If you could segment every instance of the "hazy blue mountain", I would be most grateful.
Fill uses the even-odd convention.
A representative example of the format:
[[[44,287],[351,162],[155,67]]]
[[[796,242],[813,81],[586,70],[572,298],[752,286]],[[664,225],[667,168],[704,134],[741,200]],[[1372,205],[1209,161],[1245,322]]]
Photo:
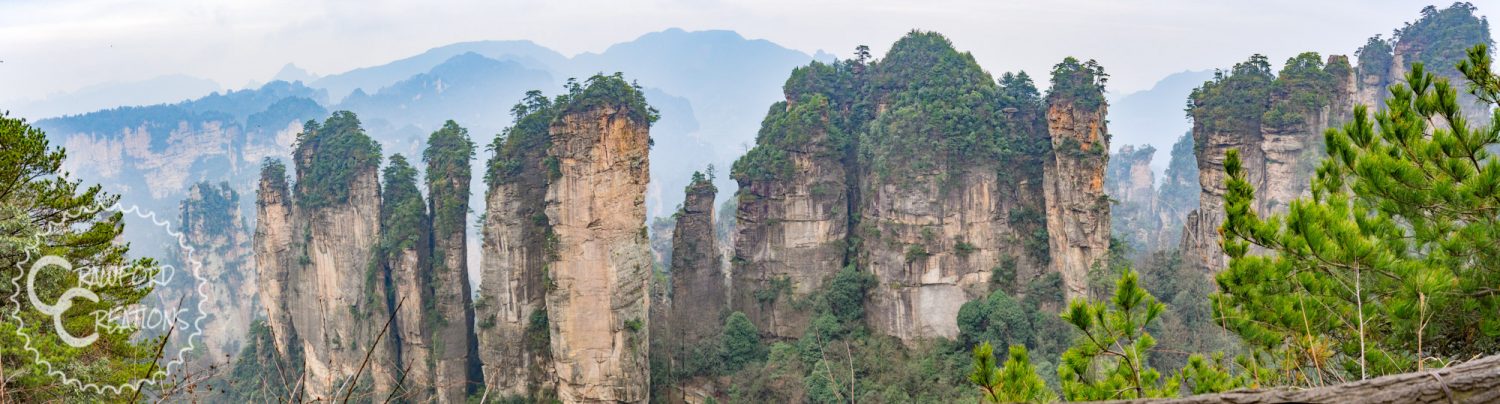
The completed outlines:
[[[288,63],[281,68],[276,75],[273,76],[272,81],[300,82],[311,83],[319,77],[311,73],[306,70],[299,67],[292,63]]]
[[[147,105],[180,101],[221,90],[220,85],[212,80],[183,75],[169,75],[136,82],[112,82],[89,86],[73,92],[51,95],[44,99],[27,102],[14,100],[18,104],[7,106],[15,116],[26,117],[34,120],[71,114],[75,114],[120,106],[135,105]]]
[[[667,167],[688,167],[701,170],[710,162],[724,172],[753,143],[760,124],[759,111],[784,98],[780,88],[793,68],[811,62],[812,56],[763,40],[749,40],[732,31],[686,31],[676,28],[644,35],[632,41],[611,46],[601,53],[580,54],[572,59],[570,76],[584,77],[599,72],[624,72],[626,76],[644,86],[682,97],[690,101],[700,128],[689,136],[696,141],[692,145],[701,147],[681,155],[661,139],[657,139],[657,149],[652,152],[652,164]],[[648,215],[667,215],[682,198],[681,186],[685,186],[692,170],[672,171],[654,170],[653,182],[663,183],[661,198],[647,198],[664,209],[650,209]],[[727,175],[719,175],[716,181],[722,199],[732,195],[736,185]],[[663,121],[670,115],[663,112]]]
[[[546,71],[531,68],[512,60],[496,60],[471,51],[451,57],[427,71],[410,77],[383,88],[372,94],[367,94],[362,90],[356,90],[333,109],[354,111],[377,140],[384,140],[383,133],[410,125],[429,133],[450,119],[469,129],[472,136],[483,139],[489,138],[511,123],[510,108],[528,90],[557,88],[555,77]]]
[[[120,196],[122,206],[135,206],[175,219],[179,203],[191,185],[200,181],[228,182],[243,195],[253,195],[255,178],[262,158],[287,156],[302,121],[326,116],[328,112],[318,101],[327,99],[323,92],[300,84],[277,81],[257,89],[219,93],[179,103],[121,107],[36,121],[35,125],[46,132],[53,144],[66,147],[69,157],[64,163],[64,170],[87,183],[104,185],[104,191]],[[139,246],[132,251],[149,255],[167,241],[155,238],[159,232],[127,233],[127,240]],[[241,198],[242,209],[251,208],[255,198]]]
[[[492,59],[511,60],[531,69],[550,70],[565,63],[567,58],[552,50],[528,41],[482,41],[457,43],[431,49],[421,54],[380,65],[356,69],[343,73],[325,76],[311,83],[313,87],[327,89],[332,100],[340,100],[358,88],[368,93],[373,93],[380,89],[419,74],[424,73],[456,56],[468,53],[475,53]]]
[[[1177,138],[1190,129],[1191,123],[1184,113],[1185,102],[1192,90],[1212,78],[1213,70],[1197,71],[1187,71],[1171,74],[1160,80],[1151,89],[1126,94],[1111,102],[1109,113],[1109,130],[1112,136],[1111,143],[1118,145],[1133,145],[1150,144],[1157,150],[1152,161],[1152,168],[1160,179],[1170,159],[1168,154]]]

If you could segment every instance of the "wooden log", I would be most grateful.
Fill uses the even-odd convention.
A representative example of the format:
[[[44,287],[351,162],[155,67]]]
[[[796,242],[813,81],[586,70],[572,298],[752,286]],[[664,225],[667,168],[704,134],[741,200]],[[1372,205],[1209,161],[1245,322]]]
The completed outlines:
[[[1135,403],[1170,404],[1250,404],[1273,403],[1346,403],[1369,404],[1402,403],[1449,403],[1453,404],[1480,403],[1500,403],[1500,355],[1493,355],[1448,367],[1418,372],[1400,374],[1329,386],[1307,389],[1282,389],[1244,390],[1171,399],[1131,400],[1111,401],[1118,404]]]

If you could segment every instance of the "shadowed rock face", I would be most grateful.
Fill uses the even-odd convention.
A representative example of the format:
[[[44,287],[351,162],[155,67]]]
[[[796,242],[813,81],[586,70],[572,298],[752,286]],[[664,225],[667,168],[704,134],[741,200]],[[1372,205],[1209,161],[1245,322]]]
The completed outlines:
[[[1089,108],[1068,97],[1053,97],[1049,101],[1047,113],[1048,129],[1053,147],[1053,159],[1045,165],[1044,187],[1052,271],[1061,273],[1069,298],[1086,297],[1089,271],[1102,263],[1108,252],[1110,232],[1109,200],[1104,190],[1104,179],[1107,162],[1108,138],[1105,123],[1106,105],[1100,102],[1097,107]]]
[[[465,401],[471,390],[471,372],[479,366],[473,326],[475,317],[471,296],[471,286],[468,280],[466,230],[471,178],[470,160],[474,149],[465,130],[449,120],[444,127],[431,135],[423,159],[428,163],[426,174],[430,195],[428,199],[432,222],[432,263],[431,280],[433,343],[431,352],[434,365],[433,378],[437,400],[443,402]]]
[[[784,338],[800,337],[811,320],[811,310],[792,306],[822,288],[823,282],[844,266],[848,220],[847,172],[840,157],[844,154],[829,137],[827,104],[788,105],[782,114],[794,109],[811,109],[818,123],[803,135],[807,141],[786,145],[781,151],[786,154],[795,175],[787,177],[739,179],[738,206],[735,216],[737,222],[732,265],[733,290],[732,305],[735,310],[742,311],[765,333]]]
[[[237,356],[241,346],[248,343],[246,338],[250,324],[262,311],[258,295],[258,281],[252,279],[254,268],[251,234],[247,232],[239,211],[239,195],[226,183],[216,186],[204,182],[196,184],[189,189],[188,196],[181,204],[181,230],[187,244],[193,248],[192,258],[199,263],[202,278],[213,280],[204,294],[203,311],[213,315],[214,319],[203,324],[202,337],[207,360],[214,361]]]
[[[283,167],[280,171],[270,171],[259,180],[257,199],[257,223],[253,240],[257,269],[256,280],[262,305],[266,311],[266,322],[274,336],[274,346],[281,358],[291,358],[293,346],[298,337],[291,320],[288,295],[292,256],[291,200]]]
[[[565,402],[642,402],[648,400],[648,296],[652,265],[646,232],[644,197],[648,178],[649,123],[636,121],[626,108],[605,102],[562,114],[552,124],[548,158],[556,160],[557,176],[547,185],[546,214],[553,231],[557,254],[547,270],[548,282],[557,285],[546,293],[547,315],[551,331],[551,350],[558,397]]]
[[[723,272],[714,231],[714,201],[717,190],[708,178],[696,177],[686,190],[685,202],[678,213],[674,233],[671,272],[672,281],[671,306],[668,316],[671,325],[667,329],[668,334],[657,337],[675,342],[679,347],[699,347],[706,340],[717,337],[722,323],[722,316],[728,305],[727,275]]]
[[[475,304],[479,357],[483,363],[484,384],[495,394],[524,395],[534,386],[547,385],[550,363],[545,298],[544,273],[548,259],[544,249],[549,227],[544,211],[547,177],[541,175],[546,146],[521,148],[519,159],[526,167],[523,172],[535,173],[493,181],[488,192],[481,248],[484,256],[480,292]]]

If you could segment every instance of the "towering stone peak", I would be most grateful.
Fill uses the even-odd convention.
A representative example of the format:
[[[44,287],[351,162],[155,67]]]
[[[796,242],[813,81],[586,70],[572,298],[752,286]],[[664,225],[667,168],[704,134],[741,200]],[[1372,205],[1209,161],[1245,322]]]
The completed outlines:
[[[735,245],[732,263],[734,308],[744,312],[765,332],[778,337],[800,337],[811,318],[810,312],[793,308],[794,302],[803,301],[844,265],[849,219],[848,174],[843,163],[846,152],[841,145],[842,133],[832,123],[828,97],[817,94],[803,97],[800,103],[776,103],[769,112],[757,137],[757,145],[735,162],[731,174],[738,184]]]
[[[477,347],[473,331],[474,314],[467,268],[467,249],[466,234],[471,168],[470,161],[474,154],[474,146],[465,129],[450,120],[430,136],[422,158],[427,164],[426,181],[430,196],[428,200],[432,226],[432,266],[429,285],[433,306],[431,323],[433,328],[432,358],[434,365],[433,381],[436,388],[436,400],[444,402],[465,401],[474,383],[469,376],[478,374]]]
[[[1087,281],[1090,270],[1103,265],[1108,252],[1110,233],[1109,197],[1103,190],[1109,138],[1106,126],[1107,104],[1104,100],[1103,91],[1106,78],[1102,68],[1092,61],[1081,62],[1070,57],[1054,67],[1051,87],[1047,99],[1047,119],[1052,148],[1051,159],[1044,166],[1044,187],[1052,271],[1061,274],[1069,298],[1087,296]]]
[[[212,280],[203,296],[207,301],[202,302],[205,312],[214,314],[214,319],[203,324],[204,357],[216,360],[237,355],[238,348],[245,344],[250,324],[262,311],[258,299],[250,232],[246,228],[240,213],[239,194],[226,182],[214,185],[201,181],[190,188],[187,197],[180,204],[180,230],[187,245],[193,248],[192,259],[197,261],[203,278]]]
[[[1356,71],[1344,56],[1332,56],[1325,60],[1316,53],[1308,52],[1289,58],[1280,72],[1273,76],[1266,56],[1255,55],[1195,90],[1190,98],[1190,113],[1194,120],[1193,134],[1201,191],[1198,210],[1189,214],[1181,243],[1184,259],[1189,265],[1211,272],[1224,267],[1226,261],[1218,245],[1218,228],[1223,219],[1224,170],[1223,165],[1225,153],[1232,148],[1240,151],[1247,175],[1258,196],[1256,210],[1263,214],[1283,210],[1290,201],[1304,194],[1315,165],[1323,154],[1322,131],[1347,121],[1357,97]]]
[[[1106,172],[1105,183],[1109,196],[1121,205],[1131,204],[1138,206],[1149,207],[1154,199],[1154,191],[1155,179],[1150,167],[1151,161],[1156,149],[1149,145],[1142,145],[1139,149],[1135,145],[1123,145],[1115,153],[1109,156],[1109,162]]]
[[[380,160],[379,145],[365,136],[354,114],[338,111],[321,124],[309,122],[299,136],[294,158],[297,175],[295,200],[286,216],[284,185],[275,180],[278,169],[269,165],[264,172],[260,198],[261,226],[267,229],[266,248],[256,248],[267,251],[270,263],[279,264],[280,233],[288,235],[287,251],[293,258],[285,260],[287,268],[266,267],[261,270],[273,280],[268,295],[280,295],[288,311],[291,325],[304,358],[305,382],[303,388],[310,399],[332,399],[345,385],[368,386],[357,390],[362,394],[384,396],[395,383],[395,344],[383,340],[381,327],[390,313],[385,274],[372,261],[380,235],[380,190],[377,171]],[[374,365],[360,371],[367,351]],[[285,283],[273,282],[285,272]]]
[[[431,226],[425,204],[416,183],[416,170],[400,153],[391,156],[383,174],[384,183],[380,216],[382,230],[376,264],[380,266],[389,278],[392,308],[395,312],[390,337],[396,345],[399,355],[397,362],[404,371],[403,389],[397,396],[412,403],[430,400],[434,395],[434,374],[432,352],[434,345],[432,321],[426,308],[436,306],[430,286],[431,272]]]
[[[488,187],[482,227],[482,262],[480,290],[475,302],[477,338],[485,388],[493,394],[513,396],[535,396],[545,390],[555,390],[551,366],[550,330],[545,298],[548,289],[556,286],[547,277],[548,263],[557,252],[548,250],[547,241],[554,237],[544,209],[548,179],[552,177],[546,154],[551,145],[550,124],[556,114],[551,100],[535,91],[513,109],[518,119],[490,144],[494,154],[487,162],[486,183]]]
[[[292,202],[285,167],[282,161],[268,158],[262,164],[257,196],[257,224],[254,232],[253,243],[256,265],[256,285],[259,290],[260,301],[266,312],[266,324],[274,341],[274,347],[282,361],[290,361],[300,356],[301,348],[294,325],[291,320],[290,283],[293,260],[292,243],[293,232],[291,220]],[[296,363],[300,369],[300,359]]]
[[[567,92],[551,100],[535,90],[512,109],[516,122],[492,142],[486,175],[487,193],[483,229],[483,280],[475,306],[478,351],[486,392],[493,397],[521,397],[569,402],[645,402],[648,398],[652,262],[646,237],[644,200],[648,177],[649,127],[658,115],[646,102],[639,88],[616,76],[595,76],[582,83],[570,82]]]
[[[957,52],[942,35],[915,31],[896,43],[884,60],[870,61],[867,55],[831,64],[815,63],[794,71],[783,89],[787,99],[772,106],[765,119],[755,147],[735,163],[731,176],[739,182],[732,268],[732,310],[742,311],[765,333],[778,338],[801,338],[816,310],[807,310],[846,264],[852,277],[868,276],[880,285],[870,289],[861,319],[875,331],[908,340],[957,334],[955,314],[963,303],[988,293],[992,270],[1005,263],[1018,264],[1026,279],[1038,275],[1047,254],[1040,193],[1040,155],[1046,151],[1041,100],[1028,76],[1006,74],[998,84],[965,53]]]
[[[670,270],[671,282],[671,309],[667,314],[671,325],[665,328],[669,334],[658,337],[672,341],[674,347],[696,347],[717,336],[728,305],[728,278],[723,269],[715,236],[714,217],[714,202],[717,191],[710,177],[696,171],[685,191],[686,196],[682,207],[675,216],[676,222],[672,240],[673,251]]]
[[[618,76],[594,76],[582,90],[572,92],[556,107],[560,109],[550,128],[551,142],[545,162],[553,178],[547,183],[546,214],[553,233],[545,247],[556,249],[543,281],[556,286],[546,293],[546,308],[551,330],[551,351],[558,398],[566,402],[643,402],[649,398],[648,376],[649,300],[651,261],[645,227],[645,193],[648,177],[649,127],[655,116],[639,91]]]
[[[1131,244],[1134,251],[1144,251],[1148,252],[1156,247],[1152,236],[1162,231],[1156,210],[1156,192],[1154,174],[1150,166],[1156,148],[1147,145],[1137,148],[1133,145],[1125,145],[1109,156],[1105,179],[1105,188],[1112,202],[1111,213],[1111,234],[1120,241]]]

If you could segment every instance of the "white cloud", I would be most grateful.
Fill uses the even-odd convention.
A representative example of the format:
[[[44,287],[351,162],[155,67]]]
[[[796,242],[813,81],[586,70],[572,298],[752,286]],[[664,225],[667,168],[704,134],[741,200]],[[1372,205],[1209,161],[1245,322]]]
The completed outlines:
[[[324,75],[382,63],[452,42],[488,39],[530,39],[568,55],[601,49],[665,28],[733,29],[750,38],[762,38],[810,53],[820,49],[844,55],[857,44],[868,44],[878,53],[911,28],[934,30],[948,35],[962,49],[972,51],[984,67],[994,72],[1024,69],[1039,75],[1065,56],[1098,59],[1111,72],[1113,88],[1121,92],[1143,89],[1170,72],[1228,66],[1258,51],[1278,61],[1304,50],[1349,54],[1370,35],[1387,32],[1414,18],[1424,3],[1392,0],[1270,1],[1134,0],[999,1],[969,0],[896,1],[884,0],[665,0],[621,1],[467,0],[451,1],[223,0],[3,0],[0,9],[0,100],[41,97],[106,81],[135,81],[168,74],[188,74],[232,85],[267,79],[287,61]],[[1499,7],[1476,1],[1482,13]]]

